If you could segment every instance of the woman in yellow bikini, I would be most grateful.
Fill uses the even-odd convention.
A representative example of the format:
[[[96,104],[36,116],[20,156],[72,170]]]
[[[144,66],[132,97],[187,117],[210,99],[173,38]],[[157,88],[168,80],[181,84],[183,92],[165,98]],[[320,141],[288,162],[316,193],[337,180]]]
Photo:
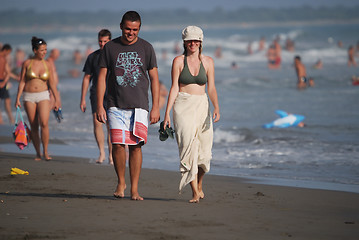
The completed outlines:
[[[43,156],[47,161],[52,159],[51,158],[48,153],[49,131],[48,124],[50,112],[50,108],[49,87],[54,94],[55,100],[55,110],[58,110],[61,106],[61,100],[54,81],[52,65],[47,62],[45,58],[47,51],[47,43],[42,39],[34,37],[31,39],[32,45],[32,49],[34,53],[33,57],[26,60],[23,64],[21,72],[20,83],[19,83],[15,107],[21,107],[20,98],[23,95],[23,102],[31,127],[31,138],[36,151],[36,156],[35,160],[40,161],[41,159],[39,127],[41,130],[41,140],[43,147]]]

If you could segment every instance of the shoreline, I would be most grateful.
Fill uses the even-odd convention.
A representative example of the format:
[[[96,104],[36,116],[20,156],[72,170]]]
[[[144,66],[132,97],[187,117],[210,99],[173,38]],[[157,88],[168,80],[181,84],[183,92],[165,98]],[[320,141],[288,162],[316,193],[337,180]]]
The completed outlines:
[[[234,239],[282,239],[290,237],[297,239],[356,239],[359,233],[359,194],[335,191],[319,190],[292,187],[274,186],[246,182],[243,178],[211,175],[205,176],[204,185],[206,197],[197,204],[187,203],[191,196],[190,186],[186,186],[182,194],[178,195],[179,174],[170,171],[151,169],[142,169],[139,190],[145,201],[131,201],[129,195],[129,174],[126,168],[126,180],[128,185],[124,199],[116,199],[111,195],[116,185],[116,178],[113,166],[105,165],[88,164],[88,159],[52,156],[54,160],[35,162],[32,155],[6,153],[0,152],[1,157],[0,166],[0,239],[38,239],[42,238],[57,239],[107,239],[120,236],[132,239],[194,239],[209,239],[213,238]],[[13,166],[29,171],[29,175],[10,175],[10,170]]]
[[[330,182],[326,182],[314,180],[291,179],[276,177],[250,176],[240,176],[228,174],[223,174],[223,169],[216,170],[213,166],[211,170],[207,175],[223,177],[231,177],[238,178],[247,183],[261,184],[263,185],[302,188],[309,189],[336,191],[355,193],[359,193],[358,185]],[[78,149],[77,153],[73,152],[73,147],[55,136],[50,138],[49,145],[50,155],[55,158],[62,159],[59,161],[68,161],[77,163],[96,164],[95,162],[96,158],[91,156],[97,154],[97,149]],[[14,157],[18,156],[31,159],[31,156],[35,156],[35,152],[31,143],[28,147],[21,151],[14,145],[12,136],[8,136],[7,132],[12,132],[13,127],[9,125],[2,125],[0,128],[1,132],[0,137],[0,156],[7,156]],[[150,161],[146,161],[146,156],[144,154],[143,169],[158,170],[173,172],[174,174],[178,174],[177,167],[171,168],[157,165],[153,166]],[[107,159],[106,159],[102,166],[113,166],[108,164]],[[148,150],[144,150],[146,154]]]

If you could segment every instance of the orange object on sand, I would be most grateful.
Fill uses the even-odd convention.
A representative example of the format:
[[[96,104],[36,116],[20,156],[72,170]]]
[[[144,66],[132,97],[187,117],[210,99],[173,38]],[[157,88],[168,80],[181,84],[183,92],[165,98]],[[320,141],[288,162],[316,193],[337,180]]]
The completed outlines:
[[[22,117],[20,108],[19,107],[17,108],[16,119],[15,128],[13,134],[15,140],[15,144],[22,150],[27,146],[30,141],[30,138],[29,129],[26,124],[24,122]],[[19,115],[21,119],[19,122],[18,119],[18,115]]]

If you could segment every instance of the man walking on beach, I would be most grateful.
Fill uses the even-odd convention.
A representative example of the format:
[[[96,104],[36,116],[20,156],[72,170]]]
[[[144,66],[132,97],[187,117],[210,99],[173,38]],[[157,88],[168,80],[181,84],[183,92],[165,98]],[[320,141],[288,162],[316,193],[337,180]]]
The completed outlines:
[[[90,96],[91,106],[93,118],[93,125],[95,138],[100,152],[99,156],[95,163],[101,164],[105,159],[105,135],[103,129],[102,123],[97,120],[96,113],[97,104],[96,89],[100,68],[98,64],[100,52],[103,48],[107,42],[111,41],[111,32],[106,29],[101,29],[98,34],[98,42],[100,49],[97,50],[89,55],[88,56],[85,64],[83,69],[84,75],[82,85],[81,98],[80,107],[82,112],[86,112],[86,94],[91,81],[92,81],[92,85],[90,89]],[[110,140],[108,124],[107,125],[109,156],[109,163],[113,165],[112,154],[112,146]],[[107,76],[106,79],[107,82]]]
[[[113,157],[115,170],[118,178],[118,184],[114,194],[115,197],[123,198],[126,187],[125,181],[126,155],[125,145],[129,145],[129,164],[131,184],[131,200],[143,200],[138,191],[138,185],[142,164],[142,146],[147,142],[148,116],[149,109],[148,96],[149,83],[151,84],[152,102],[152,108],[150,112],[150,124],[158,123],[160,117],[159,104],[159,83],[157,65],[155,53],[152,45],[138,36],[141,25],[141,19],[139,14],[134,11],[128,11],[123,15],[120,27],[122,31],[122,35],[106,44],[100,55],[99,65],[101,67],[98,80],[97,93],[97,119],[104,123],[108,120],[110,125],[111,141],[113,145]],[[107,88],[107,115],[103,105],[103,99]],[[108,71],[110,73],[106,87],[106,75]]]

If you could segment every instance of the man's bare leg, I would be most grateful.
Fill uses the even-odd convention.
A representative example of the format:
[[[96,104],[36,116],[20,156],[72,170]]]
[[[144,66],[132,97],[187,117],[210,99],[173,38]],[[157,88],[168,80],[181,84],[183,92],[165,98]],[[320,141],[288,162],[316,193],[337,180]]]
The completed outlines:
[[[131,145],[133,146],[129,146],[129,166],[130,170],[131,186],[131,199],[134,200],[143,200],[143,198],[139,195],[138,190],[138,186],[139,180],[142,164],[142,152],[141,145]]]
[[[14,118],[12,114],[11,107],[11,100],[12,99],[8,98],[6,99],[5,100],[5,107],[9,120],[10,124],[14,124]]]
[[[104,140],[105,138],[102,123],[98,121],[95,112],[93,115],[93,123],[95,139],[99,149],[100,154],[97,160],[96,159],[96,163],[100,163],[101,164],[105,159],[105,152],[104,147],[105,145]]]
[[[108,144],[109,158],[109,164],[113,165],[112,147],[111,139],[110,135],[110,131],[109,124],[107,121],[106,125],[107,131],[107,140]]]
[[[124,192],[126,188],[125,180],[126,162],[126,158],[125,145],[117,144],[113,144],[112,154],[114,162],[114,166],[118,179],[118,184],[114,193],[114,196],[119,198],[123,198],[124,196]]]
[[[0,110],[0,124],[4,124],[2,116],[1,109]]]

